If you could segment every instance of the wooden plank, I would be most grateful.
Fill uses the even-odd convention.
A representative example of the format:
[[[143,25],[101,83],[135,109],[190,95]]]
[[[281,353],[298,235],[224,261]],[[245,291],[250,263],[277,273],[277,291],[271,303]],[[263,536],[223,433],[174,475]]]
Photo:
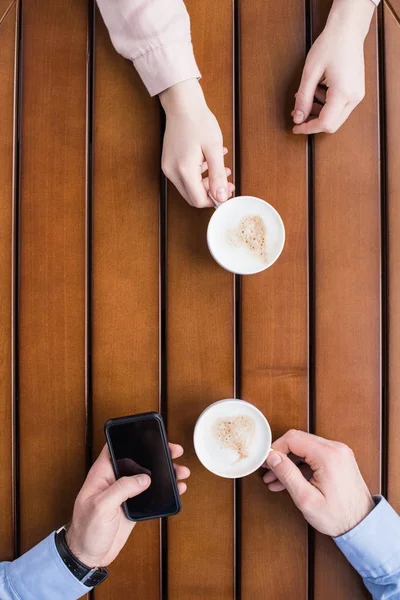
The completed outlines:
[[[233,568],[233,482],[214,477],[200,465],[194,454],[192,439],[194,423],[204,408],[215,400],[232,397],[233,393],[233,277],[215,264],[208,252],[206,242],[206,227],[212,212],[190,208],[170,184],[168,188],[167,315],[168,422],[171,439],[177,439],[186,449],[185,462],[191,469],[193,475],[189,483],[189,490],[184,497],[182,514],[168,523],[168,597],[183,600],[203,598],[210,600],[230,600],[233,596],[234,575]],[[224,143],[232,153],[233,89],[232,18],[232,3],[228,0],[218,2],[190,0],[187,4],[191,18],[193,40],[196,56],[204,76],[202,83],[210,107],[218,118],[224,137]]]
[[[318,135],[315,140],[315,283],[316,325],[315,344],[316,433],[322,436],[345,442],[354,449],[362,472],[373,493],[378,493],[380,486],[380,391],[381,387],[380,366],[380,200],[379,177],[379,122],[377,92],[376,20],[375,19],[365,45],[366,63],[366,97],[339,132],[331,136]],[[327,600],[355,600],[369,597],[358,576],[329,538],[317,534],[315,548],[315,597]],[[329,8],[330,2],[314,2],[316,28],[321,28]]]
[[[385,9],[385,13],[387,8],[391,9],[391,11],[396,18],[399,23],[400,17],[400,0],[384,0]]]
[[[160,132],[158,100],[150,98],[130,62],[119,56],[113,47],[102,19],[97,12],[95,54],[94,169],[93,213],[93,414],[95,450],[97,455],[104,443],[103,425],[107,419],[137,412],[157,411],[159,399],[159,244],[158,240],[159,216]],[[117,599],[130,597],[134,588],[136,597],[151,600],[158,600],[160,586],[159,525],[157,521],[151,521],[137,526],[125,549],[110,568],[111,576],[95,593],[95,599]]]
[[[400,67],[398,59],[400,55],[400,25],[388,7],[384,5],[385,58],[386,80],[386,100],[387,170],[388,174],[387,183],[389,238],[389,395],[388,429],[389,437],[388,470],[388,499],[399,513],[400,511],[400,483],[398,475],[398,466],[400,458],[400,440],[398,434],[400,426],[400,380],[397,367],[400,354],[400,317],[399,310],[400,288],[400,242],[399,238],[400,214],[400,120],[397,107],[397,100],[400,96]]]
[[[33,0],[23,5],[23,57],[21,217],[20,288],[20,490],[21,552],[25,551],[55,528],[70,519],[73,502],[85,475],[85,204],[86,53],[87,5],[76,0],[68,3],[58,0],[45,3]]]
[[[1,48],[0,59],[0,180],[2,184],[0,188],[0,319],[0,462],[2,466],[0,473],[0,505],[3,511],[3,517],[0,521],[0,540],[1,538],[0,560],[9,560],[13,558],[13,550],[12,494],[13,490],[12,459],[12,409],[13,401],[12,378],[12,255],[13,233],[13,151],[14,117],[14,90],[17,5],[0,2],[0,44]]]
[[[307,429],[308,376],[307,273],[307,190],[306,140],[291,134],[290,114],[305,50],[304,6],[295,0],[291,0],[284,5],[276,3],[259,3],[243,0],[241,4],[241,140],[241,167],[242,193],[255,195],[270,202],[281,213],[286,229],[286,244],[283,254],[274,266],[260,275],[242,278],[242,397],[258,406],[270,421],[275,439],[291,427]],[[258,473],[242,481],[242,599],[249,600],[256,598],[306,598],[307,529],[306,524],[288,496],[269,492]]]

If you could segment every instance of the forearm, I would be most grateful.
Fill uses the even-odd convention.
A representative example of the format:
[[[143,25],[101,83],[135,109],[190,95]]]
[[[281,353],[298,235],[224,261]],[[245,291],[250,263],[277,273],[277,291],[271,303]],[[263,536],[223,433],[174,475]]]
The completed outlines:
[[[200,74],[195,60],[191,41],[190,20],[184,2],[180,0],[96,0],[115,48],[121,54],[132,61],[152,97],[180,82],[193,78],[199,78]]]

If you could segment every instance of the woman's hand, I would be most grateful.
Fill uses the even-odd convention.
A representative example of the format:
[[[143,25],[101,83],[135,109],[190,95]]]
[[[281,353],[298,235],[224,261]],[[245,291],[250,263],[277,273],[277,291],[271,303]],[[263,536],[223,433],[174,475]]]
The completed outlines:
[[[214,205],[208,195],[208,189],[214,198],[220,202],[226,201],[233,193],[234,185],[228,182],[227,178],[231,172],[224,166],[224,155],[228,151],[223,146],[222,134],[216,118],[208,108],[200,85],[196,79],[190,79],[174,86],[160,94],[160,100],[166,114],[166,128],[163,147],[162,166],[163,171],[190,205],[200,208]],[[208,177],[203,179],[203,175],[208,169]]]
[[[364,43],[374,11],[373,0],[334,0],[325,28],[313,45],[307,57],[292,116],[295,125],[292,131],[296,134],[335,133],[363,98],[365,93],[364,60]]]

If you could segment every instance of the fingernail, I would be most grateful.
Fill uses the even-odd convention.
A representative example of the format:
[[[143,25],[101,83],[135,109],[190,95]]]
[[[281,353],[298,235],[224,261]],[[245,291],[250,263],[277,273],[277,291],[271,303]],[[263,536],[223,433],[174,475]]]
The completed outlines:
[[[217,191],[216,196],[217,194],[217,200],[221,202],[222,202],[226,201],[228,197],[228,193],[226,188],[219,188]]]
[[[136,478],[140,486],[144,487],[148,485],[150,481],[150,479],[147,475],[143,474],[144,475],[140,475],[136,476]]]
[[[294,112],[293,119],[295,123],[301,123],[304,119],[304,114],[303,112],[299,110],[295,110]]]
[[[267,461],[268,466],[272,468],[276,468],[281,462],[282,461],[281,457],[278,453],[274,452],[268,456]]]

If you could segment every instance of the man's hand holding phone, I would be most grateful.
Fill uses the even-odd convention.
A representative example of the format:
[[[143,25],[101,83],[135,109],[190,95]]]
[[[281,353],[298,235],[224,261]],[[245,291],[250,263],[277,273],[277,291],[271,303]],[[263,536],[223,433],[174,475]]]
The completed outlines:
[[[66,536],[67,543],[72,553],[83,563],[89,567],[106,567],[115,559],[125,544],[135,524],[126,518],[121,505],[128,499],[139,495],[151,486],[151,480],[148,475],[142,474],[130,477],[122,477],[116,481],[107,446],[104,446],[103,450],[89,472],[85,482],[77,497],[74,507],[72,522]],[[174,465],[180,495],[186,491],[186,485],[182,480],[189,478],[190,472],[186,466]],[[169,444],[171,455],[174,460],[183,455],[183,448],[175,444]]]

